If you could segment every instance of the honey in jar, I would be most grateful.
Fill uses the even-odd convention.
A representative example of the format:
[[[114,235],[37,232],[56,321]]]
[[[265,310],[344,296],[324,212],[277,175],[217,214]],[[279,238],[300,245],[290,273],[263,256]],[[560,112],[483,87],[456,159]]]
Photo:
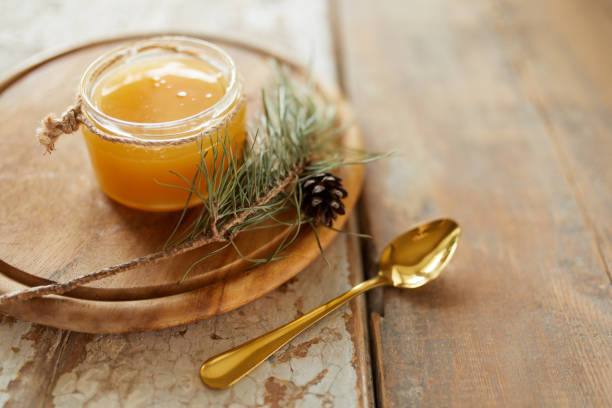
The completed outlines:
[[[163,37],[134,44],[115,50],[97,59],[86,71],[81,82],[81,95],[85,114],[100,132],[93,132],[82,125],[82,131],[99,185],[109,197],[127,206],[148,211],[168,211],[184,208],[188,196],[186,180],[193,180],[201,157],[201,150],[206,151],[221,138],[228,136],[230,148],[239,156],[245,136],[245,111],[241,86],[234,63],[226,53],[214,45],[200,40],[172,37]],[[196,187],[205,195],[206,185],[201,179]],[[189,205],[199,204],[199,198],[193,194]],[[207,167],[217,165],[208,157]],[[166,184],[175,185],[183,188],[170,188]],[[175,176],[171,171],[180,174],[183,178]]]

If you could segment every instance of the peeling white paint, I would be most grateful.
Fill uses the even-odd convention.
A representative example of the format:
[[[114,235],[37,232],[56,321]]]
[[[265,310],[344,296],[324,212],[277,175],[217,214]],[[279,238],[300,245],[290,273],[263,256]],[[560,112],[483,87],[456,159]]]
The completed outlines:
[[[123,401],[128,406],[187,406],[196,405],[215,406],[256,406],[277,398],[282,407],[294,396],[296,406],[320,406],[324,401],[337,406],[357,406],[359,394],[356,388],[358,375],[351,363],[354,351],[351,335],[346,329],[345,314],[351,315],[350,309],[345,307],[298,337],[229,390],[219,391],[207,389],[200,381],[198,374],[200,364],[211,356],[243,342],[278,326],[294,318],[296,313],[295,301],[298,296],[302,298],[304,310],[309,310],[348,289],[348,263],[346,259],[346,239],[337,239],[328,250],[328,257],[338,262],[329,269],[322,260],[316,261],[283,290],[278,290],[236,311],[194,324],[164,331],[123,335],[97,335],[87,344],[84,359],[69,372],[61,373],[53,390],[53,402],[58,406],[101,406],[102,402]],[[270,381],[289,384],[286,395],[271,395],[266,386]],[[215,340],[210,336],[214,333],[222,339]]]
[[[30,323],[15,320],[11,318],[1,317],[0,328],[0,338],[2,342],[0,349],[1,372],[0,379],[0,393],[4,394],[8,392],[8,387],[10,383],[18,378],[20,369],[35,357],[36,350],[33,346],[33,340],[26,339],[25,336],[30,330],[32,326]],[[0,400],[3,406],[8,399],[0,395]]]

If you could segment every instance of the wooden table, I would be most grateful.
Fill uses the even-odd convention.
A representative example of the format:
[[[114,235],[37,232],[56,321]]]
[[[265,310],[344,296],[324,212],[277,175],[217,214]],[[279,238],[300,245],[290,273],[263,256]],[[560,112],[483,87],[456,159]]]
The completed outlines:
[[[313,60],[316,73],[330,84],[336,84],[350,97],[371,150],[398,150],[397,157],[370,165],[360,209],[350,228],[372,233],[374,239],[361,245],[347,236],[338,237],[329,250],[330,270],[319,260],[283,287],[239,310],[195,324],[163,331],[125,335],[89,335],[52,329],[5,317],[0,325],[0,402],[5,406],[363,406],[612,406],[612,306],[611,302],[612,210],[612,9],[607,1],[549,0],[530,2],[515,0],[308,1],[163,1],[17,2],[0,2],[0,70],[7,70],[38,51],[112,34],[174,30],[230,35],[306,61]],[[354,302],[292,342],[233,389],[212,392],[202,386],[196,373],[200,363],[210,356],[282,324],[338,294],[374,271],[377,255],[391,237],[416,223],[439,216],[453,216],[465,230],[456,256],[441,280],[411,293],[386,288]]]

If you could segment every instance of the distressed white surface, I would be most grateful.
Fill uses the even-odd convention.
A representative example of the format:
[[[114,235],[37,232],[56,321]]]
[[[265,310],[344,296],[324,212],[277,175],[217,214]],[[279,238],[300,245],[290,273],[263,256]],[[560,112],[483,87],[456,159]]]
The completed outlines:
[[[9,385],[12,381],[16,380],[20,369],[25,363],[31,360],[35,357],[35,350],[33,346],[34,340],[28,339],[26,335],[30,328],[31,324],[21,321],[8,325],[3,320],[0,326],[0,338],[2,342],[0,346],[0,360],[2,363],[2,372],[0,376],[0,403],[4,404],[10,398],[10,394],[8,390]]]
[[[46,328],[5,317],[0,324],[0,405],[77,407],[154,406],[188,406],[239,407],[261,406],[282,407],[357,406],[369,404],[366,386],[367,368],[354,361],[355,346],[350,329],[361,316],[352,316],[350,308],[345,307],[314,328],[303,334],[231,389],[223,391],[212,391],[201,384],[198,374],[200,364],[209,357],[274,328],[325,302],[349,288],[348,240],[341,236],[331,246],[327,254],[333,265],[329,269],[321,259],[315,262],[294,280],[268,295],[234,312],[191,325],[162,331],[125,335],[87,335]],[[75,1],[28,1],[5,0],[0,3],[0,72],[7,71],[36,53],[105,36],[139,32],[172,30],[218,34],[248,41],[295,58],[303,62],[314,61],[314,71],[328,83],[336,81],[328,16],[328,4],[324,1],[248,1],[228,0],[206,1],[137,0]],[[359,279],[360,271],[353,271],[353,279]]]
[[[114,400],[123,401],[129,406],[212,405],[216,404],[241,406],[272,405],[320,406],[327,401],[336,406],[357,406],[359,397],[355,390],[357,375],[352,363],[354,348],[345,320],[352,318],[350,309],[346,308],[328,318],[325,322],[304,333],[232,388],[222,391],[212,391],[203,387],[198,376],[199,367],[204,360],[295,318],[299,314],[298,309],[308,310],[348,288],[348,265],[346,261],[346,241],[340,238],[328,251],[333,263],[330,270],[322,260],[317,261],[295,279],[279,290],[233,312],[194,324],[163,331],[122,335],[76,335],[72,343],[84,348],[82,361],[68,371],[58,373],[58,379],[52,390],[52,401],[57,406],[105,406]]]

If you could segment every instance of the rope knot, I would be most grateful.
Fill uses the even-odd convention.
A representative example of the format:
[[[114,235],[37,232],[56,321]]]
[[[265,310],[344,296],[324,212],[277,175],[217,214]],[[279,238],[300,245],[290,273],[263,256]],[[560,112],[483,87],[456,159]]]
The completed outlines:
[[[42,126],[38,128],[36,133],[39,141],[46,149],[46,153],[51,153],[55,148],[55,143],[62,134],[68,134],[76,132],[79,128],[81,121],[80,117],[81,113],[81,105],[78,101],[74,106],[69,107],[61,116],[59,119],[50,114],[45,117],[42,122]]]

